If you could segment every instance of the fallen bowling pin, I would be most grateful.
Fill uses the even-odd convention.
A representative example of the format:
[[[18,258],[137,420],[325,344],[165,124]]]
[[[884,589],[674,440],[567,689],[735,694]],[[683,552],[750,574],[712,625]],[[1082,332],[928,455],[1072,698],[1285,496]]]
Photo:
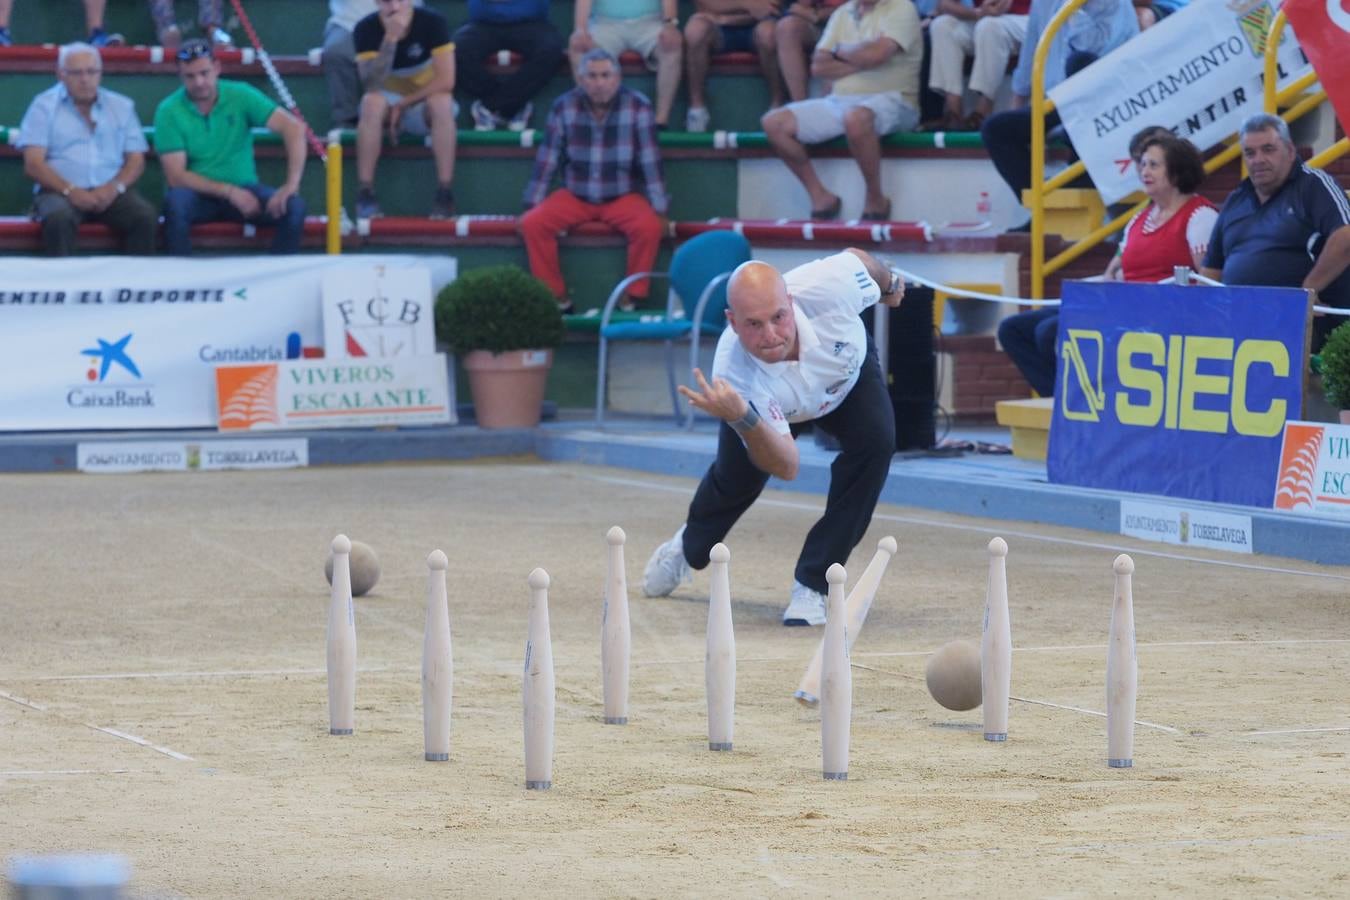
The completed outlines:
[[[555,706],[555,685],[548,608],[549,574],[540,567],[530,573],[528,581],[532,596],[524,663],[523,694],[526,789],[531,790],[549,790],[552,784]]]
[[[607,533],[607,569],[602,616],[602,670],[604,713],[604,724],[625,725],[628,720],[629,674],[631,647],[631,636],[624,556],[625,532],[615,525]]]
[[[453,683],[453,662],[446,582],[447,556],[440,550],[434,550],[428,557],[427,603],[422,666],[422,697],[424,712],[424,751],[426,761],[445,761],[449,760]]]
[[[983,721],[984,738],[988,741],[1005,741],[1007,737],[1010,694],[1012,644],[1011,640],[1006,581],[1006,558],[1008,551],[1007,543],[1000,537],[995,537],[987,544],[990,556],[981,658]]]
[[[728,548],[721,542],[712,547],[710,554],[710,570],[711,586],[706,639],[705,678],[707,698],[709,749],[715,751],[732,751],[733,745],[736,668],[735,642],[731,609],[728,565],[730,556]]]
[[[897,549],[897,542],[892,536],[886,536],[879,541],[876,553],[846,599],[848,648],[850,652],[853,644],[865,621],[878,589],[881,579]],[[819,700],[824,641],[822,639],[793,696],[804,706],[816,706]]]
[[[1114,594],[1109,634],[1106,684],[1107,704],[1108,766],[1116,768],[1132,767],[1137,688],[1137,666],[1135,633],[1132,600],[1132,578],[1134,564],[1130,556],[1121,553],[1114,561]]]
[[[827,570],[826,577],[828,583],[827,616],[823,646],[821,701],[822,772],[825,780],[846,780],[848,775],[852,693],[852,682],[846,628],[847,609],[844,588],[846,570],[836,562]]]
[[[351,543],[347,536],[340,534],[332,540],[333,572],[327,621],[327,670],[330,731],[331,735],[350,735],[354,733],[354,715],[356,668],[356,637],[354,621],[354,606],[350,582],[349,559]]]

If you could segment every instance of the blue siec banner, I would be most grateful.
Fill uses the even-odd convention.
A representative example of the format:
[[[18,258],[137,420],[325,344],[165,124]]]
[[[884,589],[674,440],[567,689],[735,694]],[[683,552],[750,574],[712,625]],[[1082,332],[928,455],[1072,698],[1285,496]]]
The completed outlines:
[[[1284,424],[1300,417],[1309,310],[1308,293],[1297,289],[1257,287],[1211,287],[1121,283],[1066,282],[1058,326],[1056,399],[1049,443],[1048,472],[1051,482],[1263,507],[1271,506]]]

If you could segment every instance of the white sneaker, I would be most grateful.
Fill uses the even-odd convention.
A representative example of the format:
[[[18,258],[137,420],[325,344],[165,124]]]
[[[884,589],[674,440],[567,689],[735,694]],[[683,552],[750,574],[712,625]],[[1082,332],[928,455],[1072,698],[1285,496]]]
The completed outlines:
[[[687,110],[686,117],[686,132],[702,133],[707,131],[710,124],[710,111],[705,107],[691,107]]]
[[[815,591],[794,580],[789,603],[783,615],[783,625],[788,626],[812,626],[823,625],[826,620],[826,595]]]
[[[515,115],[510,118],[507,124],[507,130],[518,133],[525,130],[528,126],[533,110],[533,103],[527,102]]]
[[[681,583],[692,581],[692,571],[684,556],[683,535],[686,527],[682,525],[672,538],[658,547],[651,556],[644,571],[643,584],[644,595],[648,597],[664,597],[670,595]]]

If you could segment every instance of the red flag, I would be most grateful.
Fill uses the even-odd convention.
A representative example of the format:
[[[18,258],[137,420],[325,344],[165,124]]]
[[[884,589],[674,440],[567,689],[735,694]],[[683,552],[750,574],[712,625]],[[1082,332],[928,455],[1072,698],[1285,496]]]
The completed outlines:
[[[1303,51],[1312,65],[1335,110],[1342,127],[1350,132],[1350,12],[1344,4],[1346,0],[1284,0],[1283,9]]]

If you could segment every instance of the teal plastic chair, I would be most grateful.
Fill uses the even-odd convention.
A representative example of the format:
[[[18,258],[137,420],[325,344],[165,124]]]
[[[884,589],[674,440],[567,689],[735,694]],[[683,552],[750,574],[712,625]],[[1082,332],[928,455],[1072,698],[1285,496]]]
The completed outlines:
[[[675,342],[687,338],[689,342],[689,370],[697,366],[701,336],[719,336],[726,325],[727,282],[734,268],[751,258],[750,246],[741,234],[731,231],[715,231],[698,235],[675,250],[668,273],[656,272],[637,273],[624,278],[612,290],[602,311],[600,323],[595,418],[597,424],[603,424],[608,367],[608,350],[610,341],[662,341],[665,345],[669,390],[676,424],[693,425],[694,409],[681,413],[675,368]],[[629,285],[642,278],[665,279],[669,284],[665,314],[643,314],[638,321],[612,321],[617,304]]]

